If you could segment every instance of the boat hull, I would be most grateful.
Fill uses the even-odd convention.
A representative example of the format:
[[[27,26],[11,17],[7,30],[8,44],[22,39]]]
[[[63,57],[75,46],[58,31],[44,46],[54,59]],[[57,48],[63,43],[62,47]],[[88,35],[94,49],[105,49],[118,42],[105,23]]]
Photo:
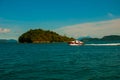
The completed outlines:
[[[84,44],[68,44],[71,46],[82,46]]]
[[[76,41],[70,41],[68,44],[72,46],[80,46],[84,44],[82,41],[74,40]]]

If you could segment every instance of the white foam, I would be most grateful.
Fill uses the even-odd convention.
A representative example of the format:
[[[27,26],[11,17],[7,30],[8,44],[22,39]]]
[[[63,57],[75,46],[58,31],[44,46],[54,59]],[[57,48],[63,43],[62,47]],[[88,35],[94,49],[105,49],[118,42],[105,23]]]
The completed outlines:
[[[86,44],[84,45],[96,46],[120,46],[120,43],[109,43],[105,44]]]

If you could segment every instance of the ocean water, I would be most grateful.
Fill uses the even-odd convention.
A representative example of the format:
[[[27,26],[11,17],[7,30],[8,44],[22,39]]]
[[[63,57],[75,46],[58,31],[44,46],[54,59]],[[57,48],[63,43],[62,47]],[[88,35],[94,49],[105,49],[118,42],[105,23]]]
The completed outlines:
[[[112,45],[100,45],[98,46],[94,44],[94,45],[89,44],[82,46],[69,46],[69,45],[65,43],[61,43],[41,44],[29,44],[9,43],[0,43],[0,80],[120,80],[120,46]]]

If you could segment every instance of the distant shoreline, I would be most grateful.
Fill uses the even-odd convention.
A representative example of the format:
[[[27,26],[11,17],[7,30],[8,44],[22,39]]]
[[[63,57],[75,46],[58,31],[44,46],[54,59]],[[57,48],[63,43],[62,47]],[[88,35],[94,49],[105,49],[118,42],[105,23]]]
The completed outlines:
[[[105,36],[101,38],[84,38],[80,40],[86,42],[93,41],[120,41],[120,36],[118,35],[108,35],[110,36]]]

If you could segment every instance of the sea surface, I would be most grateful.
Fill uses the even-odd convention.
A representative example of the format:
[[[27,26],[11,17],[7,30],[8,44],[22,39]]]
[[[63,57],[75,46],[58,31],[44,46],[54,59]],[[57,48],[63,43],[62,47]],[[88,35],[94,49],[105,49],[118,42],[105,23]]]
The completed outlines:
[[[120,80],[120,46],[114,45],[105,45],[95,44],[87,44],[83,46],[70,46],[66,43],[57,43],[37,44],[29,44],[11,43],[0,43],[0,80]]]

